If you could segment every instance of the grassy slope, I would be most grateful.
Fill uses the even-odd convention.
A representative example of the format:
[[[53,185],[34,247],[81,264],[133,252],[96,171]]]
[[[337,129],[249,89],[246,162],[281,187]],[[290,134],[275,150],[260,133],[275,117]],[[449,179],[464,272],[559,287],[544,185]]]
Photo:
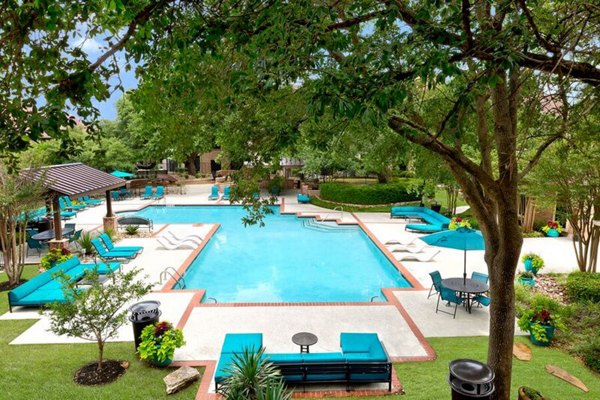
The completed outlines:
[[[108,385],[95,387],[85,387],[75,384],[72,379],[73,374],[78,368],[95,359],[98,347],[94,344],[48,345],[15,345],[11,346],[7,344],[37,321],[27,320],[6,321],[2,320],[0,324],[0,351],[1,391],[0,398],[21,399],[34,399],[43,398],[47,400],[55,399],[59,400],[68,399],[152,399],[167,398],[164,384],[162,380],[173,369],[158,369],[149,367],[138,360],[134,352],[132,343],[107,343],[105,357],[115,359],[124,359],[130,361],[129,370],[117,381]],[[198,383],[178,394],[167,397],[175,399],[194,399],[198,387]],[[0,292],[0,315],[8,310],[6,292]],[[28,278],[36,273],[34,267],[26,267],[24,277]],[[0,273],[0,281],[6,280],[6,276]]]
[[[7,344],[36,321],[30,320],[0,321],[0,366],[2,386],[1,398],[25,399],[32,398],[57,399],[75,398],[79,400],[107,398],[138,399],[149,399],[166,398],[162,379],[169,371],[151,368],[138,361],[133,351],[131,343],[109,343],[106,350],[108,358],[127,359],[132,363],[128,372],[116,382],[103,387],[82,387],[73,383],[72,375],[75,370],[95,357],[96,349],[95,344],[61,345],[33,345],[11,346]],[[554,399],[590,399],[600,397],[600,378],[564,352],[547,348],[533,347],[533,360],[527,363],[514,360],[513,382],[515,397],[518,385],[528,385],[537,388]],[[450,398],[447,381],[449,361],[459,358],[485,359],[487,351],[487,337],[469,337],[465,338],[435,338],[429,339],[439,358],[430,362],[402,363],[395,366],[407,396],[372,397],[368,400],[402,399],[413,400],[433,400]],[[543,366],[550,363],[562,367],[584,381],[590,389],[590,393],[586,394],[572,386],[546,373]],[[197,389],[197,383],[192,387],[171,398],[193,399]],[[6,294],[0,292],[0,314],[7,310]],[[31,277],[35,272],[34,268],[27,267],[24,277]],[[526,337],[516,339],[528,343]],[[6,278],[0,274],[0,280]]]

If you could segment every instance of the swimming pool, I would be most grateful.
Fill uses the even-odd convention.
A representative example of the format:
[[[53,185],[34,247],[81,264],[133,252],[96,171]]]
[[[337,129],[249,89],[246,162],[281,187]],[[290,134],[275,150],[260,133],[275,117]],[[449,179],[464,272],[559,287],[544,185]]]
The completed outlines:
[[[375,295],[382,301],[381,288],[411,287],[409,283],[371,240],[361,228],[355,225],[338,225],[334,223],[319,223],[313,219],[301,218],[291,215],[280,214],[278,206],[274,207],[275,214],[265,217],[266,227],[250,226],[244,227],[240,220],[247,212],[240,206],[149,206],[134,214],[152,219],[155,224],[174,223],[218,223],[222,225],[187,269],[184,278],[187,289],[206,289],[205,299],[214,298],[220,303],[243,302],[368,302]]]

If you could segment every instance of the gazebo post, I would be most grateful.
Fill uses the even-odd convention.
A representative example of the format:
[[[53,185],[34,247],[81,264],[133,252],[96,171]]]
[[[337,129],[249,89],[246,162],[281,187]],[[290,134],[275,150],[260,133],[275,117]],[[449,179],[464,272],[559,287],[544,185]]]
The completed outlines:
[[[62,234],[61,209],[60,211],[59,197],[58,193],[53,193],[52,198],[53,220],[54,238],[48,242],[49,246],[49,249],[62,249],[68,247],[68,239],[63,239]]]
[[[111,230],[114,232],[117,232],[117,219],[113,212],[112,205],[112,201],[111,190],[106,190],[105,195],[106,193],[106,208],[107,210],[106,215],[103,219],[103,227],[104,231]]]

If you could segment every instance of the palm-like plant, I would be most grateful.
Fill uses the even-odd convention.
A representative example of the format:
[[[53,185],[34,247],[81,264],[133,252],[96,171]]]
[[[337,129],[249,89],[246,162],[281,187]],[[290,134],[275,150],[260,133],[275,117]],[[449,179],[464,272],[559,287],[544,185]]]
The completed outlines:
[[[257,350],[247,348],[241,353],[236,353],[233,358],[231,364],[227,370],[228,377],[223,384],[223,391],[224,397],[228,400],[289,400],[291,393],[289,396],[281,379],[279,372],[273,364],[263,359],[264,347]]]
[[[267,386],[261,387],[257,392],[256,400],[290,400],[292,397],[292,391],[287,389],[283,380],[281,379],[275,379],[268,382]]]

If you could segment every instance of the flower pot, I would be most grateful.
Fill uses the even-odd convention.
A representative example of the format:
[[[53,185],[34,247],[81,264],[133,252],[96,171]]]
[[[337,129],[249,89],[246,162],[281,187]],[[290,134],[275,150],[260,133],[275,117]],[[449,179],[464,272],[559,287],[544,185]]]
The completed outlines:
[[[527,286],[533,287],[535,284],[535,279],[533,278],[518,277],[518,283],[522,285]]]
[[[560,235],[560,234],[557,229],[549,229],[546,233],[547,236],[550,237],[559,237]]]
[[[530,339],[533,344],[539,346],[549,346],[551,343],[554,335],[555,327],[550,325],[541,325],[544,329],[546,333],[547,341],[543,342],[536,340],[533,334],[530,329]],[[530,326],[534,324],[530,323]]]
[[[172,363],[172,358],[168,358],[161,362],[155,359],[150,360],[150,361],[154,366],[162,368],[166,367]]]
[[[524,261],[524,268],[526,272],[532,271],[533,265],[532,260],[529,258]]]

